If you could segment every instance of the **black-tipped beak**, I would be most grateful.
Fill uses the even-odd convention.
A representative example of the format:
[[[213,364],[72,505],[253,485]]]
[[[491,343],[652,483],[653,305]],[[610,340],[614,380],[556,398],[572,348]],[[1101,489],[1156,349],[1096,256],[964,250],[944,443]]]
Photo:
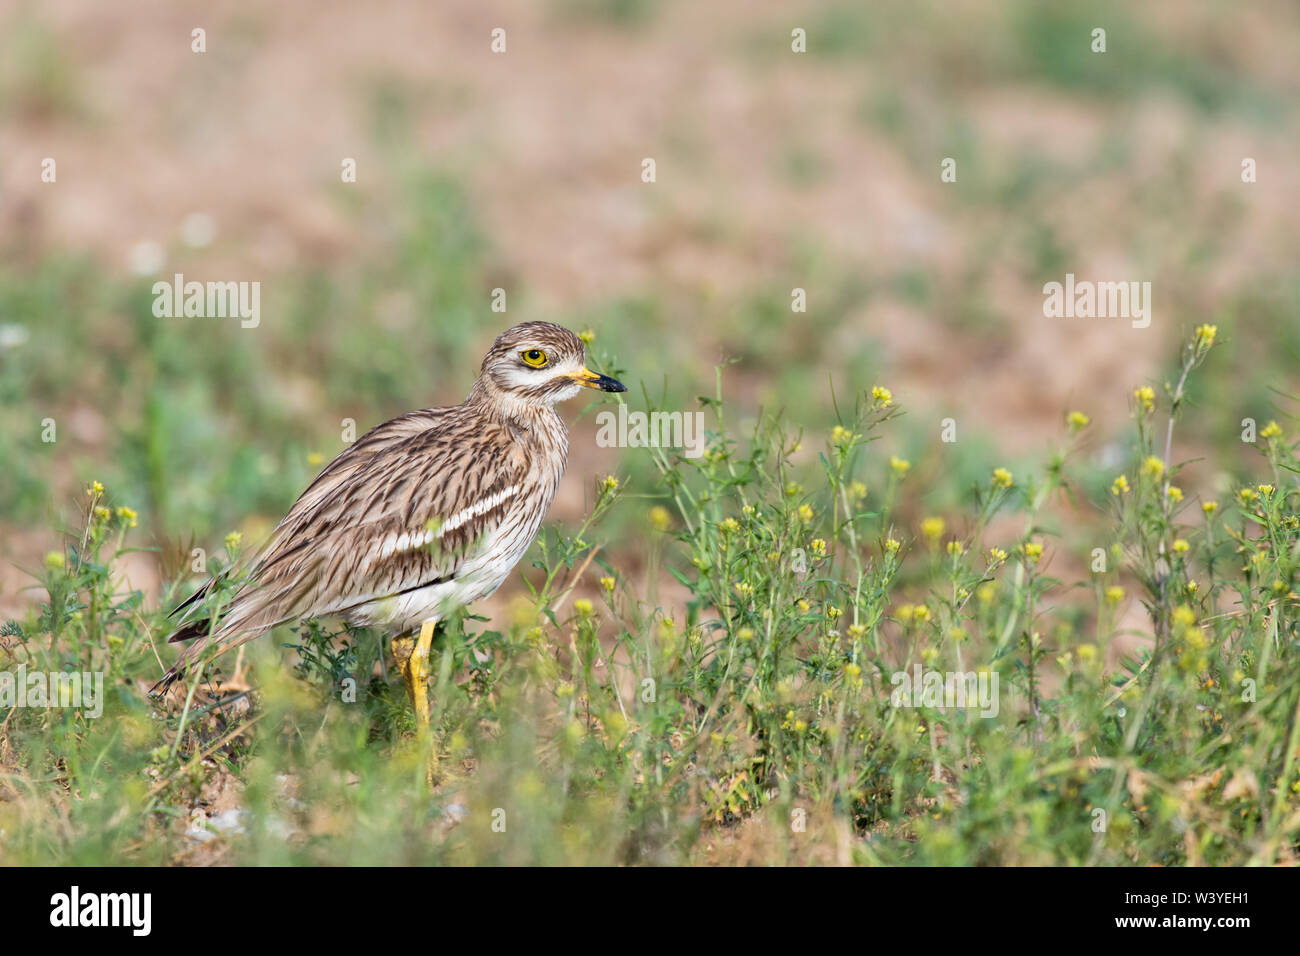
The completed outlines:
[[[607,392],[627,392],[626,386],[616,379],[584,368],[582,371],[571,376],[576,383],[586,388],[601,390]]]

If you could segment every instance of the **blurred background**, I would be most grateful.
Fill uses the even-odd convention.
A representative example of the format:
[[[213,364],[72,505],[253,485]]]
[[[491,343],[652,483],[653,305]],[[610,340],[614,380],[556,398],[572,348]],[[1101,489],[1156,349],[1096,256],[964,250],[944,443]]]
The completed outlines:
[[[463,399],[487,344],[504,326],[541,318],[595,333],[591,349],[629,382],[632,401],[692,410],[724,361],[723,393],[739,426],[760,407],[785,409],[785,421],[821,436],[860,390],[883,383],[907,411],[875,451],[882,476],[890,453],[914,462],[904,513],[954,515],[995,464],[1021,473],[1045,457],[1072,408],[1095,421],[1077,469],[1101,494],[1126,457],[1131,389],[1167,375],[1179,340],[1201,322],[1218,323],[1222,346],[1194,391],[1195,426],[1180,433],[1180,458],[1225,451],[1248,473],[1238,423],[1293,415],[1299,328],[1297,106],[1300,101],[1300,10],[1293,3],[1210,0],[1074,3],[539,0],[532,2],[93,2],[0,0],[0,617],[20,614],[36,597],[27,574],[78,520],[84,486],[95,479],[139,513],[142,541],[160,547],[131,559],[132,584],[152,594],[197,545],[214,552],[231,529],[259,540],[342,442],[343,419],[363,430],[401,411]],[[572,523],[590,505],[592,477],[617,471],[649,508],[659,491],[645,455],[595,447],[592,414],[576,403],[571,463],[551,516]],[[1122,319],[1045,319],[1042,286],[1070,272],[1085,280],[1152,282],[1154,322],[1143,330]],[[244,330],[236,319],[156,319],[150,285],[180,271],[188,280],[261,282],[261,325]],[[633,566],[646,510],[628,506],[610,515],[610,534]],[[1193,465],[1183,484],[1212,489],[1227,477]],[[958,443],[939,444],[941,419],[957,420]],[[791,289],[806,289],[807,313],[791,313]],[[508,312],[492,312],[492,289],[507,290]],[[1242,183],[1244,158],[1255,159],[1258,182]],[[1095,27],[1106,29],[1106,53],[1091,52]],[[956,182],[940,181],[944,158],[956,160]],[[491,52],[493,29],[505,29],[506,53]],[[806,30],[807,53],[791,51],[794,29]],[[642,159],[656,160],[656,182],[642,182]],[[356,183],[342,182],[343,160],[356,160]],[[1063,525],[1100,518],[1082,505]],[[56,160],[56,182],[42,182],[44,159]],[[192,52],[194,29],[205,30],[206,52]]]

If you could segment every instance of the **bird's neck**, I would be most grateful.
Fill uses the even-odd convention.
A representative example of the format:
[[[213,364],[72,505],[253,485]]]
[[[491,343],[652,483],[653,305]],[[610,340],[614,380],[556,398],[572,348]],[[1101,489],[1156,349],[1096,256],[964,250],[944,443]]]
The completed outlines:
[[[557,451],[562,455],[567,451],[567,429],[562,419],[553,406],[517,398],[484,384],[481,378],[475,385],[465,403],[486,417],[503,425],[518,437],[534,447],[539,446]]]

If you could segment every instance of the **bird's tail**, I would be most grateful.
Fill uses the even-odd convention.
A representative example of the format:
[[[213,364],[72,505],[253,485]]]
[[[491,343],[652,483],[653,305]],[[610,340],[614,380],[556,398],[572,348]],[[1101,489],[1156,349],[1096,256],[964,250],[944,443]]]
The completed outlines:
[[[232,604],[216,617],[201,610],[193,611],[187,619],[183,619],[168,639],[167,643],[192,642],[161,678],[150,689],[149,693],[154,696],[163,695],[175,684],[184,678],[196,663],[214,657],[261,635],[274,626],[274,621],[267,622],[258,612],[261,608],[246,593],[237,594]],[[173,616],[194,605],[213,588],[214,582],[210,581],[172,612]]]
[[[174,684],[184,679],[195,664],[217,656],[259,636],[269,630],[269,626],[235,627],[224,621],[213,627],[210,621],[205,619],[187,622],[168,638],[168,644],[188,640],[194,640],[160,679],[149,690],[151,696],[163,696]]]
[[[213,636],[212,623],[208,618],[186,622],[168,637],[168,643],[175,643],[188,640],[194,641],[150,689],[149,693],[153,696],[163,696],[176,683],[184,678],[192,664],[204,654]]]
[[[198,656],[194,653],[204,642],[199,642],[187,649],[184,653],[149,690],[150,695],[156,697],[164,696],[174,684],[185,677],[194,658]]]

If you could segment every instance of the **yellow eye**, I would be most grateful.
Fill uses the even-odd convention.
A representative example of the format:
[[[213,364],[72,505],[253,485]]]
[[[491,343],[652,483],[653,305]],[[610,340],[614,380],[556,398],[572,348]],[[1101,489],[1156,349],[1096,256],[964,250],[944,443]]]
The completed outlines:
[[[545,352],[539,349],[529,349],[521,352],[520,356],[524,363],[535,368],[541,368],[548,364],[548,358]]]

